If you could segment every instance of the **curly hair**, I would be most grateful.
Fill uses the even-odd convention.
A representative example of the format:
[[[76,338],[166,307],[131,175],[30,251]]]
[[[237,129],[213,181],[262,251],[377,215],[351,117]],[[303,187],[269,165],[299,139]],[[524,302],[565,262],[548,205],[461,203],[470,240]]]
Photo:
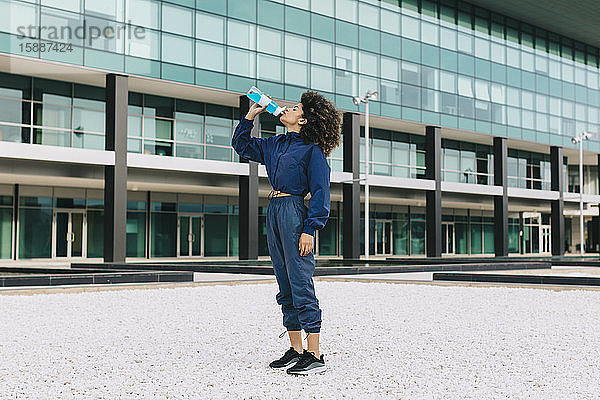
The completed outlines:
[[[311,141],[321,148],[325,156],[329,156],[334,149],[339,145],[342,122],[342,114],[337,109],[334,103],[317,92],[313,91],[308,91],[302,94],[300,102],[302,103],[303,111],[303,116],[308,122],[301,127],[300,134],[305,142]]]

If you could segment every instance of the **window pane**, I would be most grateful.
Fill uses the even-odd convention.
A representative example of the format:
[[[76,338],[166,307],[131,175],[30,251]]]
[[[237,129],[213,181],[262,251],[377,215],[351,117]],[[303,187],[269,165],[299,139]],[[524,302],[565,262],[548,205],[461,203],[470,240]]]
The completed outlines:
[[[434,45],[438,46],[438,26],[422,20],[421,25],[421,35],[422,41]]]
[[[307,61],[308,49],[308,39],[303,37],[289,34],[286,34],[284,48],[285,46],[285,57],[305,61]]]
[[[379,29],[379,7],[372,6],[364,3],[360,3],[358,12],[359,18],[359,24],[368,27],[372,29]]]
[[[277,57],[270,56],[259,54],[258,59],[258,78],[263,79],[277,81],[277,82],[281,81],[282,73],[281,71],[282,67],[281,59]]]
[[[19,258],[51,258],[52,228],[52,209],[38,209],[20,208],[19,215]]]
[[[396,35],[400,35],[400,20],[401,16],[400,13],[386,10],[382,8],[381,11],[381,30]]]
[[[186,65],[193,65],[193,60],[192,39],[162,33],[162,60],[168,62]]]
[[[123,21],[123,0],[85,0],[85,12],[87,16],[91,15],[115,21]]]
[[[12,220],[13,220],[11,208],[0,208],[0,259],[10,259],[12,254]]]
[[[376,76],[378,75],[377,71],[378,63],[377,56],[374,54],[360,51],[359,54],[359,72],[365,74]]]
[[[305,63],[301,63],[290,61],[286,61],[285,66],[285,79],[286,83],[292,84],[300,86],[307,87],[307,66]]]
[[[219,16],[211,15],[197,12],[196,17],[196,38],[218,42],[224,42],[224,18]]]
[[[105,129],[105,114],[103,110],[94,110],[75,107],[73,111],[73,129],[79,131],[84,131],[93,132],[104,133]]]
[[[488,59],[491,57],[489,56],[490,50],[490,42],[486,40],[478,38],[475,38],[475,55],[480,58],[484,59]]]
[[[328,66],[333,66],[333,46],[329,43],[312,40],[311,45],[311,59],[312,63],[320,64]]]
[[[456,31],[447,28],[441,27],[440,34],[440,43],[441,47],[451,50],[456,51],[457,46]]]
[[[129,55],[146,58],[154,59],[158,59],[160,47],[159,44],[159,32],[153,31],[146,29],[144,35],[139,35],[139,38],[133,35],[126,40],[126,53]]]
[[[473,39],[470,35],[460,32],[458,32],[458,49],[459,51],[464,53],[471,54],[473,53],[473,42],[472,44]]]
[[[357,2],[352,0],[336,0],[336,17],[339,19],[354,23],[358,22],[357,21]]]
[[[266,28],[259,26],[258,29],[258,47],[259,51],[271,54],[277,55],[281,55],[282,37],[282,33],[279,31]]]
[[[334,0],[321,0],[315,1],[315,0],[311,2],[311,11],[319,13],[330,16],[333,16],[335,12],[334,11],[335,6],[334,5]]]
[[[336,68],[348,71],[357,72],[357,51],[354,49],[347,48],[339,46],[336,46]]]
[[[228,219],[227,215],[217,215],[205,214],[205,226],[211,227],[211,231],[210,235],[204,235],[205,242],[204,245],[205,256],[227,256],[227,219]]]
[[[19,34],[19,27],[37,26],[39,24],[38,9],[37,5],[21,3],[3,0],[0,4],[5,17],[0,20],[0,30],[14,34]]]
[[[398,60],[393,59],[382,56],[380,57],[381,67],[381,77],[386,79],[398,81],[398,72],[399,71]]]
[[[159,29],[159,7],[158,9],[159,2],[151,0],[127,0],[127,15],[126,20],[132,24],[146,27],[154,29]]]
[[[255,26],[253,25],[233,20],[228,20],[228,44],[231,45],[240,47],[249,50],[255,50]]]
[[[228,48],[228,65],[227,72],[251,78],[255,78],[256,62],[256,57],[255,53],[237,49],[233,48]]]
[[[163,3],[162,12],[162,27],[163,31],[167,31],[187,36],[192,36],[193,17],[192,10],[188,8],[171,5],[167,3]]]
[[[440,71],[440,87],[442,91],[444,91],[452,93],[456,93],[456,75],[452,73],[444,71]]]
[[[224,65],[225,55],[224,46],[197,41],[196,44],[196,67],[220,72],[224,72]]]
[[[177,213],[161,213],[153,212],[151,215],[151,251],[152,257],[172,257],[176,256],[177,228]]]
[[[419,20],[403,15],[402,18],[402,36],[416,40],[420,40],[419,33]]]
[[[333,70],[328,68],[321,67],[313,65],[311,68],[311,88],[317,90],[321,90],[329,92],[334,92],[333,83]]]

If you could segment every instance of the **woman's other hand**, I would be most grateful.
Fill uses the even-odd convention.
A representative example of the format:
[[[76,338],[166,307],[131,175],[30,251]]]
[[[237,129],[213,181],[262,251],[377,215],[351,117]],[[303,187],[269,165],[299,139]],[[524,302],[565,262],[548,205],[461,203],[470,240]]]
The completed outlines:
[[[257,115],[261,113],[267,108],[268,104],[263,107],[259,106],[258,103],[254,103],[250,108],[248,112],[247,113],[245,118],[249,120],[253,120]],[[272,100],[272,98],[271,97],[267,95],[268,98]]]
[[[309,254],[313,249],[313,245],[314,241],[312,236],[306,233],[302,233],[300,237],[299,244],[299,248],[300,256],[305,256]]]

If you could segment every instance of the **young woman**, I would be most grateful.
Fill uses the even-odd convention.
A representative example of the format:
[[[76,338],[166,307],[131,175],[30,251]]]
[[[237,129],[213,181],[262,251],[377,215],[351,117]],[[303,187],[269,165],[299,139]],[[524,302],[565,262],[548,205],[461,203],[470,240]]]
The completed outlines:
[[[287,129],[287,133],[265,139],[250,137],[254,118],[266,109],[254,103],[236,128],[231,144],[240,156],[265,165],[272,188],[267,214],[267,237],[270,254],[279,289],[276,299],[283,311],[283,323],[289,335],[291,347],[282,357],[269,365],[273,368],[281,368],[295,364],[286,371],[291,374],[310,374],[324,371],[326,367],[319,349],[319,336],[321,325],[321,311],[316,297],[312,278],[315,268],[313,249],[315,231],[323,228],[328,219],[330,207],[330,168],[325,158],[340,144],[341,115],[331,101],[314,91],[308,91],[303,94],[299,103],[285,110],[280,117],[280,121]],[[301,332],[302,328],[307,334],[307,350],[303,350]],[[311,194],[307,209],[303,201],[307,192]]]

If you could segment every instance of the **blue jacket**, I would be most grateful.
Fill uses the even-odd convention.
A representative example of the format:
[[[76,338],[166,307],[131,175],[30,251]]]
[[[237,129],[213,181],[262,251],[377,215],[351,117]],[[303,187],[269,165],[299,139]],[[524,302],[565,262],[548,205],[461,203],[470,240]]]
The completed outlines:
[[[269,180],[273,189],[282,192],[303,197],[310,192],[311,196],[308,206],[307,217],[304,221],[303,232],[314,236],[314,232],[324,227],[328,219],[330,208],[330,168],[322,149],[311,142],[306,145],[298,132],[291,132],[274,136],[266,139],[251,137],[250,132],[253,127],[253,121],[242,118],[235,130],[232,140],[232,146],[239,155],[245,158],[265,165]]]

